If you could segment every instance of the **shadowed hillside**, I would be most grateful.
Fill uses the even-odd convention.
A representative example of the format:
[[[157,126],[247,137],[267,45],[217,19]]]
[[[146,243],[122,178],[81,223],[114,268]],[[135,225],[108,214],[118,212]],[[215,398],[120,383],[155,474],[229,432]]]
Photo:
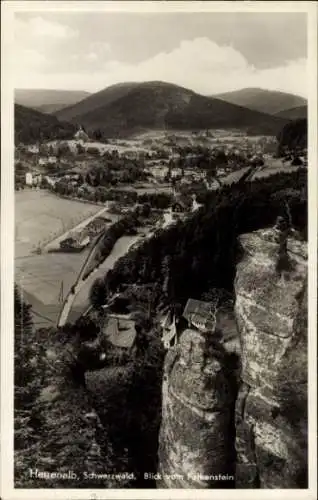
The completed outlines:
[[[100,129],[105,136],[128,136],[133,133],[151,129],[175,129],[190,130],[212,128],[235,128],[244,129],[251,133],[269,135],[275,134],[284,126],[284,120],[227,103],[218,99],[213,99],[197,94],[192,91],[172,84],[161,82],[147,82],[138,84],[122,84],[98,93],[75,106],[67,114],[63,112],[57,114],[58,117],[67,118],[74,123],[81,124],[89,130]]]
[[[247,88],[239,90],[220,94],[211,97],[218,98],[230,103],[249,108],[257,111],[274,115],[281,112],[295,107],[304,106],[307,104],[306,100],[302,97],[288,93],[257,88]],[[285,118],[289,118],[288,116],[280,115]]]
[[[290,120],[303,119],[307,118],[307,106],[300,106],[285,110],[284,110],[276,114],[276,116]]]
[[[56,138],[64,139],[71,138],[76,131],[76,127],[69,123],[59,121],[56,117],[42,113],[32,109],[16,104],[15,107],[14,117],[15,123],[15,143],[18,144],[19,142],[28,143],[33,143],[38,140],[47,139],[58,139]]]
[[[62,120],[72,121],[86,113],[91,112],[103,106],[105,106],[122,97],[128,93],[139,84],[137,83],[126,82],[126,83],[115,84],[100,91],[88,96],[82,101],[66,107],[55,113],[58,118]]]

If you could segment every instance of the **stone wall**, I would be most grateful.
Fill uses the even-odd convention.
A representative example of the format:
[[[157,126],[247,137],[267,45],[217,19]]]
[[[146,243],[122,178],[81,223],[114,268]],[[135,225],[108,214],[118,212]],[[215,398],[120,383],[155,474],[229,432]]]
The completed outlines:
[[[236,296],[236,314],[241,341],[242,362],[241,385],[236,404],[236,448],[237,452],[236,481],[236,488],[293,488],[306,487],[307,451],[307,286],[306,282],[307,266],[307,249],[305,243],[293,238],[288,238],[288,254],[290,266],[287,271],[277,272],[276,265],[278,250],[278,243],[275,237],[275,230],[264,230],[241,236],[240,241],[244,250],[244,257],[238,265],[235,284]]]

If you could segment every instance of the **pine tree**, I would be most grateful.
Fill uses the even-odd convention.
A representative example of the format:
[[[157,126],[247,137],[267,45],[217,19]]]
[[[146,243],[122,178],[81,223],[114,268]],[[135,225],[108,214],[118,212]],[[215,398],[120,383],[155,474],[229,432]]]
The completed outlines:
[[[32,398],[32,392],[30,384],[34,382],[34,367],[32,363],[36,348],[33,329],[33,324],[30,310],[31,306],[24,301],[20,291],[15,284],[14,293],[14,325],[15,329],[14,334],[14,373],[15,395],[15,407],[25,406]]]
[[[107,288],[104,280],[100,278],[97,278],[92,285],[90,292],[90,301],[93,308],[97,309],[101,308],[101,306],[105,304],[106,299],[107,295]]]
[[[33,323],[30,310],[31,306],[24,301],[20,292],[17,285],[15,285],[14,290],[14,309],[15,331],[15,340],[17,349],[24,343],[24,337],[32,332]]]

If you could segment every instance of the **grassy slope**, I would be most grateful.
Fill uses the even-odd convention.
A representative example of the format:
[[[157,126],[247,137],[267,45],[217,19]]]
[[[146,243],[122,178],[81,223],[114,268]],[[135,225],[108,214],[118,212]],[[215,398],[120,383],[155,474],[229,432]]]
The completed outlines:
[[[126,82],[128,83],[125,83],[113,85],[91,95],[90,95],[82,101],[73,105],[66,107],[55,113],[58,118],[64,120],[76,120],[76,118],[88,112],[91,112],[101,107],[111,103],[125,95],[138,84]]]
[[[56,117],[42,113],[27,107],[16,104],[14,112],[15,141],[17,145],[20,142],[27,143],[31,143],[41,139],[71,138],[76,131],[76,127],[72,124],[64,122],[60,122]]]

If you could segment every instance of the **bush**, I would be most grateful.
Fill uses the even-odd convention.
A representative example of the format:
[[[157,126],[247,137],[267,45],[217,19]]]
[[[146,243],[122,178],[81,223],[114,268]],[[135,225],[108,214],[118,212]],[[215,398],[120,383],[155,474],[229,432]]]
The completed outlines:
[[[307,148],[307,119],[298,119],[287,123],[277,137],[279,143],[278,150],[278,155],[283,156],[286,151],[292,152],[290,151],[302,150]]]
[[[93,308],[97,309],[101,307],[105,303],[107,295],[107,289],[104,280],[100,278],[99,278],[94,281],[94,282],[90,290],[90,301]]]

